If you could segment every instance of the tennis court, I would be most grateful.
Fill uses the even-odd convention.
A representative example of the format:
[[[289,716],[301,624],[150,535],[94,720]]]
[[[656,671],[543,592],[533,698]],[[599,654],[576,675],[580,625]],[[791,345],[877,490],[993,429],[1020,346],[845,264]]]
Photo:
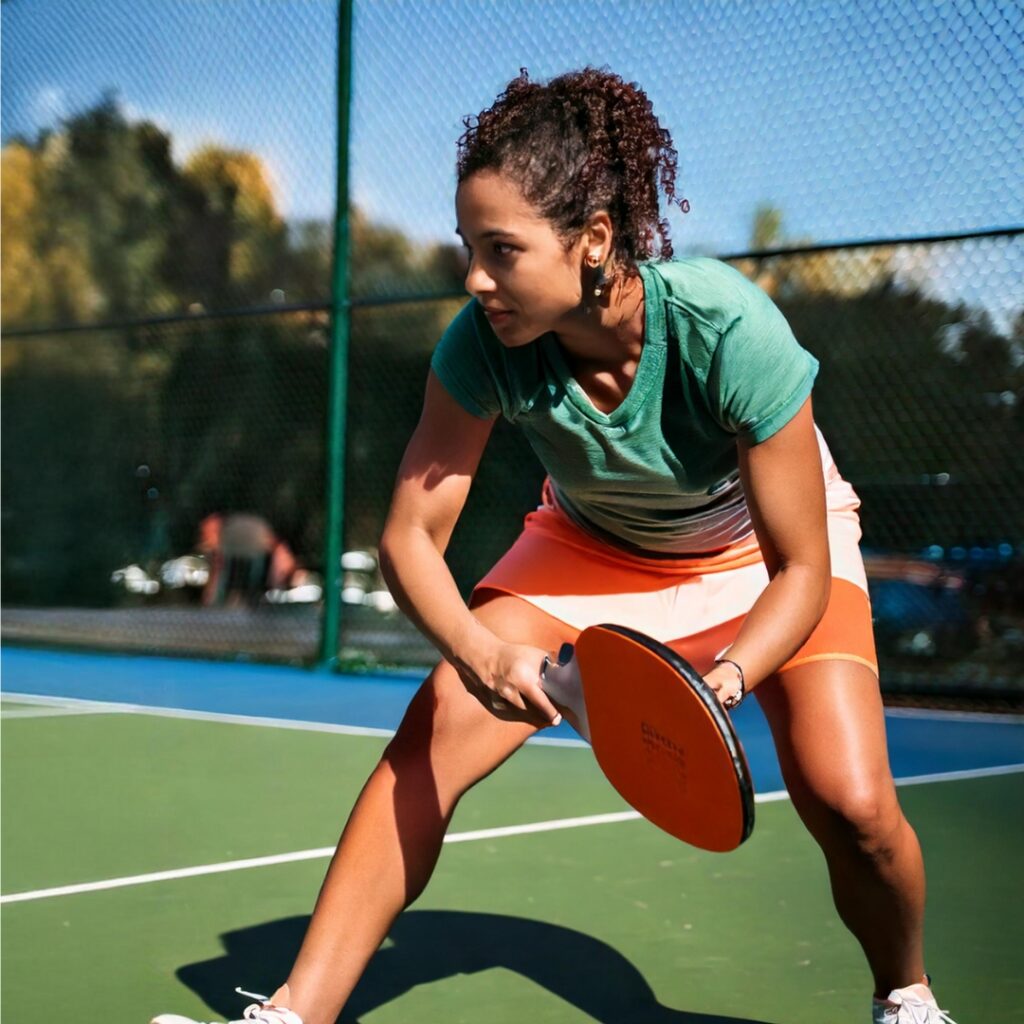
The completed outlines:
[[[338,679],[295,669],[5,649],[3,717],[4,1008],[7,1020],[50,1023],[83,1003],[104,1009],[85,1019],[142,1021],[161,1008],[230,1018],[242,1009],[234,986],[260,991],[283,979],[301,937],[338,830],[417,682],[414,674]],[[683,846],[629,813],[566,725],[527,747],[467,797],[456,814],[437,873],[426,893],[395,925],[342,1020],[761,1022],[773,1024],[856,1020],[863,1016],[870,980],[851,938],[834,915],[822,858],[783,794],[764,720],[750,702],[736,716],[758,788],[757,824],[752,839],[732,855],[713,855]],[[1019,809],[1024,793],[1024,724],[1012,717],[889,710],[889,742],[903,802],[926,847],[930,885],[930,970],[942,980],[941,995],[966,1020],[1024,1021],[1018,953],[1024,939],[1024,902],[1014,869],[1024,855]]]

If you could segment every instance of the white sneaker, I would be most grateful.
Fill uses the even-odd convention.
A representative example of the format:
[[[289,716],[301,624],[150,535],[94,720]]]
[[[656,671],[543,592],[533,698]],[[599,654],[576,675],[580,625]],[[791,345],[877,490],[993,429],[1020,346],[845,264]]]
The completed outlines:
[[[887,1000],[873,1000],[873,1011],[872,1024],[956,1024],[946,1011],[939,1008],[929,987],[923,984],[914,984],[904,988],[893,990],[889,995]]]
[[[244,1010],[243,1019],[226,1024],[245,1024],[250,1021],[259,1024],[303,1024],[301,1018],[291,1010],[271,1005],[266,997],[236,989],[240,994],[259,999],[259,1003],[252,1004]],[[151,1024],[204,1024],[191,1018],[173,1014],[162,1014],[152,1019]]]

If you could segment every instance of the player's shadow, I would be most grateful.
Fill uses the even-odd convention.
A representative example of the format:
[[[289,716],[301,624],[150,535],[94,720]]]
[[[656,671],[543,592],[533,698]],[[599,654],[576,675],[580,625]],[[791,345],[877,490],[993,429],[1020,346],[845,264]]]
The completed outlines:
[[[500,968],[516,972],[603,1024],[765,1024],[752,1019],[695,1013],[663,1006],[636,967],[612,947],[581,932],[535,920],[494,914],[411,909],[400,916],[389,934],[390,941],[374,957],[339,1020],[339,1024],[357,1024],[363,1015],[403,995],[416,986],[453,976]],[[308,916],[297,916],[223,934],[226,956],[181,967],[177,977],[227,1020],[239,1017],[241,1005],[234,986],[259,991],[262,985],[276,985],[286,977],[309,921]]]

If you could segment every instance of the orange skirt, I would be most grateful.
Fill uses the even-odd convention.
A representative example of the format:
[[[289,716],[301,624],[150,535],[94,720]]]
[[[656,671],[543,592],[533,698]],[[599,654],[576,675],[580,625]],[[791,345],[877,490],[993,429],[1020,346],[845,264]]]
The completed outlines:
[[[567,625],[574,633],[597,623],[611,622],[635,628],[669,645],[701,672],[709,671],[718,655],[735,640],[742,621],[770,580],[755,536],[708,556],[685,558],[647,558],[609,544],[578,527],[558,505],[546,480],[540,507],[526,516],[521,536],[475,587],[474,596],[494,591],[515,595]],[[860,551],[859,501],[850,486],[834,471],[826,475],[827,521],[833,578],[827,611],[805,644],[779,671],[818,660],[852,660],[878,672],[867,587]]]

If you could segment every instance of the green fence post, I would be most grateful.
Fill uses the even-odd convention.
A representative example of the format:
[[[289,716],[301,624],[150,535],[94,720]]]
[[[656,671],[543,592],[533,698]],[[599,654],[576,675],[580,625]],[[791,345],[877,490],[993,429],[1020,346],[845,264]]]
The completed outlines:
[[[350,125],[353,0],[341,0],[339,7],[337,79],[337,183],[331,316],[332,322],[327,436],[326,503],[324,558],[324,600],[318,668],[337,668],[340,627],[342,574],[341,566],[344,508],[345,435],[348,361],[351,310],[349,291],[349,137]]]

